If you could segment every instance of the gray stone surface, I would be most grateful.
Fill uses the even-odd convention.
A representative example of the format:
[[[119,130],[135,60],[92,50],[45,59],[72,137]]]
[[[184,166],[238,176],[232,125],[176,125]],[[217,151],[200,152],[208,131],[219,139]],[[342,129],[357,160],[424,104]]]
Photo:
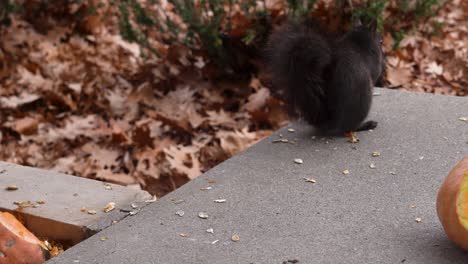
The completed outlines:
[[[297,260],[301,263],[418,263],[424,264],[468,263],[468,254],[455,247],[446,237],[437,218],[435,204],[438,188],[449,171],[468,151],[468,122],[460,121],[459,117],[468,115],[468,99],[386,90],[381,90],[381,96],[376,96],[371,116],[380,123],[376,131],[359,133],[360,143],[350,144],[343,138],[312,138],[312,131],[309,127],[295,124],[295,134],[283,129],[244,152],[225,162],[143,210],[138,214],[122,221],[70,249],[49,263],[281,263],[288,260]],[[270,143],[281,133],[288,139],[298,138],[298,144]],[[208,219],[202,219],[197,216],[200,211],[208,212]],[[317,180],[316,184],[305,182],[304,177],[312,177]],[[240,242],[230,241],[233,234],[240,235]],[[303,158],[304,164],[294,164],[293,158]],[[381,151],[381,157],[370,157],[373,151]],[[225,203],[213,203],[213,199],[226,199]],[[181,209],[186,213],[181,217],[174,213]],[[213,186],[211,190],[203,191],[199,188]],[[341,174],[344,169],[351,171],[349,175]],[[185,199],[183,203],[175,204],[176,199]],[[414,220],[419,217],[423,220],[419,224]],[[209,184],[207,179],[214,179],[215,183]],[[213,227],[214,234],[205,231]],[[106,241],[99,240],[103,236],[109,237]],[[375,170],[368,166],[375,163]],[[180,237],[183,232],[188,237]]]
[[[108,226],[114,221],[122,220],[128,213],[119,212],[120,208],[131,209],[131,203],[136,203],[143,207],[150,196],[147,192],[136,190],[113,184],[108,184],[113,188],[107,191],[103,182],[63,174],[50,171],[16,165],[0,161],[0,211],[16,211],[19,207],[13,203],[27,201],[39,206],[35,208],[24,208],[20,210],[26,226],[37,235],[69,244],[75,244]],[[116,209],[108,213],[103,212],[103,208],[110,202],[116,203]],[[94,216],[81,211],[82,206],[97,212]],[[9,191],[4,188],[11,185],[19,187],[17,191]],[[45,204],[36,204],[39,200],[44,200]]]

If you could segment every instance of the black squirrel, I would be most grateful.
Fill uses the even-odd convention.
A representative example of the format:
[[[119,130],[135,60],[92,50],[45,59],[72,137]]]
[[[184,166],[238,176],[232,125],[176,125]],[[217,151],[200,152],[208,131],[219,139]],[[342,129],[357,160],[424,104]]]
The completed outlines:
[[[369,112],[373,95],[373,88],[382,73],[384,66],[384,56],[381,48],[382,38],[376,31],[376,23],[367,26],[361,25],[354,25],[352,29],[340,36],[331,37],[314,21],[308,20],[300,22],[288,21],[271,35],[266,46],[267,68],[274,86],[284,91],[290,110],[301,115],[307,122],[323,132],[333,134],[339,134],[372,129],[377,126],[377,122],[373,121],[364,122]]]

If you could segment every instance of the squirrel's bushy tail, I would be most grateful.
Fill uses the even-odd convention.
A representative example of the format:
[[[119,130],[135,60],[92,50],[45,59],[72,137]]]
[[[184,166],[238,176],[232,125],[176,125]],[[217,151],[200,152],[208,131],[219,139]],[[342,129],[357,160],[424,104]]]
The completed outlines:
[[[319,126],[328,119],[326,103],[326,97],[325,80],[326,68],[331,64],[332,58],[330,45],[326,39],[313,28],[303,23],[293,22],[287,22],[271,35],[266,48],[266,68],[271,76],[274,87],[283,91],[285,95],[291,111],[294,113],[299,113],[308,123]]]

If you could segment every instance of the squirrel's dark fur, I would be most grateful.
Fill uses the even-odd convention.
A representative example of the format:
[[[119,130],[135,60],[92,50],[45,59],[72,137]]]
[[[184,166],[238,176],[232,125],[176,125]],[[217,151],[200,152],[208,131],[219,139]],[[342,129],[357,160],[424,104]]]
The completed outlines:
[[[287,22],[271,35],[267,47],[267,68],[271,76],[274,86],[284,90],[287,101],[291,109],[299,114],[310,124],[327,133],[341,133],[372,129],[377,126],[377,122],[371,121],[364,122],[369,112],[372,99],[372,88],[382,73],[384,62],[381,46],[381,37],[375,32],[375,28],[369,28],[365,26],[356,26],[346,33],[339,37],[329,37],[311,23]]]

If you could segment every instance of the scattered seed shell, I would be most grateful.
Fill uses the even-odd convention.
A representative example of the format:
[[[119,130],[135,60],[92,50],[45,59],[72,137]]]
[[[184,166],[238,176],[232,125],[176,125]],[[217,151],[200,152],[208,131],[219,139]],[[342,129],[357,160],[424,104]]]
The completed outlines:
[[[390,171],[389,173],[392,175],[396,175],[396,172]]]
[[[43,200],[38,200],[37,203],[40,204],[45,204],[45,201]]]
[[[225,203],[226,201],[226,199],[218,199],[213,201],[216,203]]]
[[[52,248],[52,246],[48,240],[45,240],[44,243],[48,250],[51,250]]]
[[[342,172],[345,176],[346,175],[350,174],[350,171],[349,170],[345,170]]]
[[[233,236],[232,234],[231,240],[235,242],[241,241],[240,240],[240,239],[239,235],[235,234]]]
[[[133,204],[132,202],[131,207],[134,209],[138,208],[138,204],[137,206],[134,202]]]
[[[299,164],[303,164],[303,160],[299,158],[295,158],[297,159],[294,159],[294,163]]]
[[[108,190],[112,190],[112,186],[108,184],[105,184],[105,189]]]
[[[462,121],[468,121],[468,117],[460,117],[459,120]]]
[[[313,178],[305,178],[303,179],[307,182],[316,183],[316,180]]]
[[[16,204],[18,207],[23,208],[33,207],[33,204],[29,201],[20,201],[22,202],[15,201],[14,204]]]
[[[107,213],[115,209],[115,202],[109,202],[104,208],[103,210],[106,214]]]
[[[109,238],[104,236],[99,239],[102,241],[104,241],[109,240],[107,239]]]
[[[212,179],[205,178],[204,180],[208,181],[207,182],[207,183],[212,184],[216,183],[216,181]]]
[[[178,234],[182,237],[188,237],[188,234],[184,233],[183,233]]]
[[[292,128],[288,128],[288,132],[293,133],[296,131]]]
[[[185,214],[183,210],[178,210],[175,214],[181,217],[185,215],[183,214]]]
[[[81,207],[80,211],[82,212],[86,212],[87,210],[87,208],[85,207]]]
[[[280,138],[280,139],[273,140],[272,143],[288,143],[289,142],[288,139],[284,138]]]
[[[212,245],[216,244],[216,243],[220,241],[218,240],[213,240],[215,241],[211,242]]]
[[[144,201],[147,203],[152,203],[156,201],[157,201],[157,197],[155,194],[152,199]]]
[[[350,137],[350,139],[348,139],[348,142],[353,143],[358,143],[360,140],[358,138],[353,135],[353,136]]]
[[[128,214],[131,216],[135,215],[140,211],[138,210],[133,210],[135,211],[130,211]]]
[[[14,191],[18,190],[18,187],[15,185],[9,185],[11,186],[7,186],[5,189],[8,191]]]
[[[380,152],[372,152],[372,157],[379,157],[381,155]]]
[[[96,210],[88,210],[87,213],[91,215],[95,215],[97,213]]]
[[[213,228],[210,228],[205,231],[208,233],[209,233],[213,234],[214,232]]]
[[[178,200],[174,200],[174,204],[179,204],[185,201],[186,200],[180,200],[182,199]]]
[[[414,219],[416,220],[415,221],[418,223],[420,223],[422,220],[422,218],[418,217]]]
[[[206,219],[209,217],[207,213],[205,212],[199,212],[198,215],[199,218]]]
[[[210,190],[213,188],[211,186],[209,186],[207,187],[201,188],[199,189],[203,191]]]
[[[375,169],[376,167],[376,165],[372,163],[368,166],[372,169]]]

